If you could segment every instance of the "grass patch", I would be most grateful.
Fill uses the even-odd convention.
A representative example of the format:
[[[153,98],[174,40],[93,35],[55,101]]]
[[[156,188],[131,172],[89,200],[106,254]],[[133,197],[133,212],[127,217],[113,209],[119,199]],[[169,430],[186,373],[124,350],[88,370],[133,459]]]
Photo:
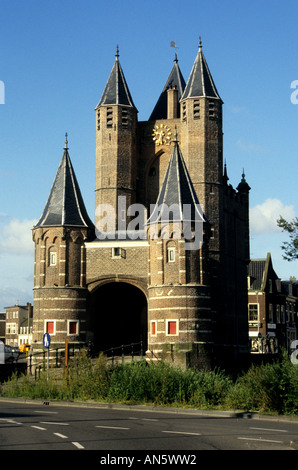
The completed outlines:
[[[234,380],[222,370],[215,370],[209,371],[188,369],[184,370],[164,362],[148,363],[144,361],[125,364],[111,365],[103,355],[92,361],[84,348],[72,359],[68,367],[67,374],[61,369],[60,378],[50,373],[42,372],[36,380],[32,377],[25,375],[19,377],[15,375],[1,386],[0,391],[2,396],[52,400],[90,400],[131,404],[145,404],[181,407],[190,407],[200,409],[234,409],[266,413],[298,416],[298,366],[292,363],[287,355],[283,354],[281,358],[272,364],[254,366]]]

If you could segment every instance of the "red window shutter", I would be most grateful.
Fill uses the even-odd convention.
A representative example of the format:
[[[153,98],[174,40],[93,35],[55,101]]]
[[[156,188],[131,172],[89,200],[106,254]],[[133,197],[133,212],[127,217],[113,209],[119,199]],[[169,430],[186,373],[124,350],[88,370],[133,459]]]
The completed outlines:
[[[168,324],[168,334],[173,334],[173,335],[177,333],[177,322],[175,321],[169,321]]]
[[[150,324],[152,325],[151,328],[151,334],[154,335],[156,334],[156,324],[157,323],[153,322]]]
[[[73,321],[72,320],[69,324],[69,334],[77,334],[77,322]]]
[[[53,321],[49,321],[48,323],[47,321],[47,333],[52,334],[54,334],[54,323]]]

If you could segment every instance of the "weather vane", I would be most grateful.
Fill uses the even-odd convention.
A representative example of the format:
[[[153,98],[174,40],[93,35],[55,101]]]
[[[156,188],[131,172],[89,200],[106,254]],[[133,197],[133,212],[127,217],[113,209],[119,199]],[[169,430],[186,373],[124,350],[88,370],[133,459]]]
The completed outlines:
[[[177,53],[177,47],[178,49],[176,42],[172,41],[171,40],[170,46],[175,48],[175,52]]]
[[[178,49],[176,42],[172,41],[171,40],[170,46],[175,48],[175,61],[177,61],[177,47]]]

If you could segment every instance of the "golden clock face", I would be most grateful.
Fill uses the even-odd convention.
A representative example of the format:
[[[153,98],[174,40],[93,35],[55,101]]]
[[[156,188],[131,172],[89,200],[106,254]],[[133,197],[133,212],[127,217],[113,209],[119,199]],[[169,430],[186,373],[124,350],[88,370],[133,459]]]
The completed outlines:
[[[171,141],[171,138],[172,134],[170,129],[167,125],[161,124],[160,125],[156,125],[153,130],[153,140],[155,141],[156,145],[169,145]]]

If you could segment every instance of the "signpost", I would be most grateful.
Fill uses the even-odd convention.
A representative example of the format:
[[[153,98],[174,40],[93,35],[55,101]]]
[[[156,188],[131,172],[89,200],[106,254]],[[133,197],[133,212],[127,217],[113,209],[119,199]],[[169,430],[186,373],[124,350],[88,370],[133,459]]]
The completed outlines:
[[[49,348],[51,340],[49,333],[45,333],[43,336],[43,344],[44,346],[47,350],[47,381],[49,377]]]
[[[3,342],[1,340],[0,342],[0,364],[5,364],[5,346]]]

